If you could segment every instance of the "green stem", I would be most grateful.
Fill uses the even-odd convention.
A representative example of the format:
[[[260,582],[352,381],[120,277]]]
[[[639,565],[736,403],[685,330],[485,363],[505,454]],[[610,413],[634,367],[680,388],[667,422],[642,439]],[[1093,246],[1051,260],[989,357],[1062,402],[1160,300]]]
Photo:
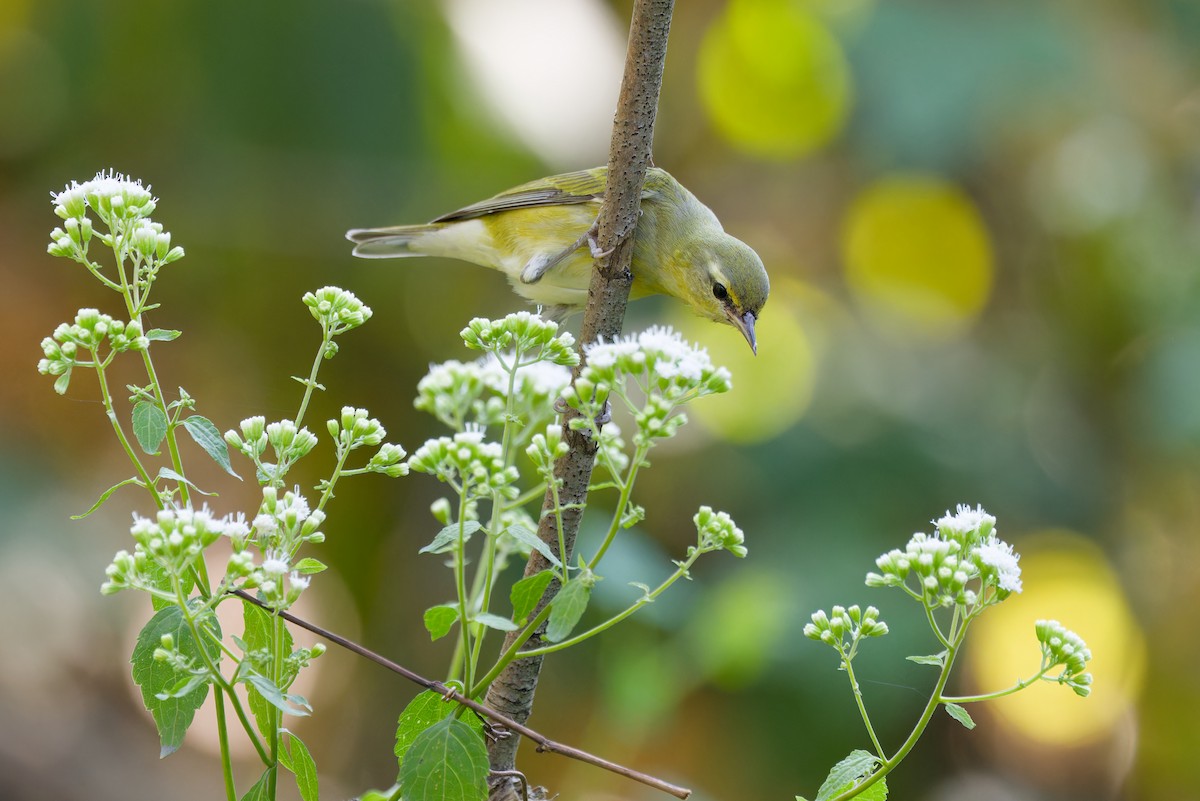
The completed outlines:
[[[843,665],[847,674],[857,706],[876,753],[881,759],[885,758],[885,753],[871,722],[865,705],[860,686],[854,674],[852,666],[852,660],[843,655]]]
[[[237,801],[236,788],[234,782],[229,745],[224,698],[225,692],[222,687],[218,686],[214,688],[214,699],[218,731],[223,777],[227,801]]]
[[[948,680],[953,665],[967,628],[968,620],[958,629],[956,638],[947,645],[947,651],[945,660],[928,702],[909,736],[893,756],[885,760],[878,770],[860,784],[835,797],[832,801],[847,801],[882,779],[903,761],[919,740],[937,708],[943,703],[942,693]]]
[[[1043,669],[1033,676],[1027,679],[1020,680],[1010,687],[1002,690],[989,693],[966,696],[943,696],[940,701],[948,703],[964,704],[996,699],[1013,694],[1030,686],[1043,678],[1049,669]]]
[[[474,698],[484,692],[487,688],[513,660],[519,656],[524,657],[523,653],[518,653],[522,647],[548,618],[552,608],[552,604],[546,604],[518,635],[506,650],[502,653],[488,673],[477,682],[470,686],[469,697]]]
[[[314,360],[308,379],[305,383],[305,391],[294,422],[297,429],[301,427],[303,418],[305,414],[316,384],[317,375],[327,347],[332,338],[326,322],[322,320],[322,342]]]
[[[102,400],[106,414],[123,449],[135,468],[146,488],[150,493],[157,508],[162,509],[164,505],[156,490],[155,483],[139,460],[121,426],[114,408],[111,394],[109,390],[104,364],[94,355],[95,368],[98,378]]]
[[[454,569],[460,620],[460,641],[462,645],[463,679],[465,687],[472,687],[472,672],[471,657],[472,653],[471,630],[468,613],[468,603],[465,580],[465,543],[466,485],[459,494],[460,502],[458,518],[458,534],[455,551],[455,562]]]
[[[648,452],[649,446],[641,445],[636,448],[626,479],[621,485],[620,497],[608,531],[601,545],[586,567],[593,571],[613,541],[620,528],[620,523],[625,512],[638,471]]]
[[[687,575],[690,568],[704,551],[696,548],[682,565],[678,566],[676,571],[652,591],[644,595],[637,601],[620,613],[587,631],[554,644],[519,652],[516,656],[522,658],[541,656],[563,650],[579,643],[608,629],[632,615],[639,609],[653,601],[677,581]]]
[[[272,682],[282,693],[282,662],[283,622],[276,611],[272,611],[272,657],[271,664]],[[269,768],[277,766],[279,762],[280,730],[282,723],[282,710],[272,704],[270,708],[270,719],[271,725],[268,740],[270,757]],[[277,770],[271,770],[268,780],[268,797],[275,800],[277,791]]]

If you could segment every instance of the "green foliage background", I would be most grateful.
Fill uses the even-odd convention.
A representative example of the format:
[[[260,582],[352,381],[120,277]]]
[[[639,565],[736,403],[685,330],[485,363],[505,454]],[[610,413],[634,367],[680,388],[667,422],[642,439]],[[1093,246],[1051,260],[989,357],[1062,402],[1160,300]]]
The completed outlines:
[[[905,639],[904,605],[860,587],[873,559],[956,502],[982,502],[1031,566],[1038,554],[1089,554],[1114,580],[1083,576],[1095,616],[1066,619],[1096,650],[1096,696],[1062,714],[1107,709],[1089,735],[1040,744],[984,708],[970,734],[946,717],[889,783],[896,798],[967,797],[998,781],[1011,798],[1185,798],[1194,786],[1197,639],[1181,632],[1200,610],[1200,47],[1200,14],[1191,0],[1014,2],[700,0],[678,4],[658,125],[655,159],[713,207],[731,232],[756,246],[771,271],[775,294],[764,315],[758,364],[733,348],[736,332],[690,324],[669,301],[641,300],[629,309],[628,327],[675,320],[734,371],[733,401],[778,426],[749,434],[715,415],[658,458],[639,487],[656,547],[677,556],[694,535],[689,518],[699,502],[728,510],[746,532],[749,560],[712,560],[691,583],[603,641],[549,661],[533,723],[554,738],[692,785],[699,799],[787,798],[813,790],[833,762],[864,741],[850,697],[824,651],[799,636],[809,610],[841,601],[879,604],[894,633],[858,670],[883,738],[898,742],[919,707],[928,672],[901,659],[930,645]],[[410,451],[439,429],[410,404],[429,361],[469,357],[456,334],[473,315],[498,316],[520,305],[498,276],[452,262],[358,262],[341,236],[348,227],[420,221],[545,173],[603,163],[604,148],[573,164],[523,145],[481,101],[446,13],[463,2],[254,3],[16,0],[0,7],[0,265],[4,279],[0,395],[0,796],[10,799],[214,798],[221,779],[201,728],[165,763],[127,670],[143,599],[101,600],[97,589],[112,552],[125,545],[132,491],[80,524],[66,520],[127,471],[85,379],[61,400],[35,371],[39,340],[80,307],[108,303],[95,284],[44,252],[53,219],[47,192],[111,166],[153,184],[162,221],[189,255],[160,282],[152,324],[184,330],[163,366],[165,385],[182,384],[222,431],[250,414],[287,415],[315,336],[301,294],[331,282],[355,291],[377,314],[327,367],[318,416],[350,404],[369,407]],[[414,552],[437,529],[426,510],[440,488],[421,477],[350,482],[335,501],[309,616],[427,674],[442,670],[448,645],[428,642],[420,611],[450,596],[442,574]],[[317,713],[298,724],[331,799],[392,781],[394,718],[416,689],[345,654],[329,653],[306,694]],[[521,764],[536,780],[575,798],[654,796],[591,769],[529,752]],[[253,503],[254,487],[233,484],[195,448],[191,460],[218,513]],[[613,574],[595,592],[615,605],[633,591]],[[775,383],[752,378],[760,363],[794,369]],[[1028,605],[1024,646],[1034,659],[1032,619],[1056,613]],[[618,29],[627,23],[628,3],[599,4]],[[629,561],[664,557],[644,544],[613,555]],[[984,252],[946,245],[962,232]]]

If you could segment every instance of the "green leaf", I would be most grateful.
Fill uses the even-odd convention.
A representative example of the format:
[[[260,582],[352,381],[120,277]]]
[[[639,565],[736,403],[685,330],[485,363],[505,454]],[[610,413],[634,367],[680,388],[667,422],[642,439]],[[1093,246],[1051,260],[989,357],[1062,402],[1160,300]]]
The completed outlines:
[[[424,623],[431,636],[431,640],[435,641],[448,634],[453,625],[459,618],[459,610],[457,605],[444,604],[428,608],[424,614]]]
[[[243,601],[244,647],[248,654],[255,652],[275,653],[272,647],[275,621],[274,616],[260,607],[247,601]],[[247,683],[249,705],[258,727],[263,736],[269,739],[274,726],[275,717],[273,707],[252,684]],[[280,652],[291,655],[294,641],[287,627],[280,622],[279,629],[282,638]],[[282,684],[284,691],[290,686],[296,675],[296,666],[285,661]],[[253,665],[257,670],[270,672],[269,662],[261,662]]]
[[[826,801],[852,788],[862,779],[869,776],[879,762],[877,757],[863,750],[855,750],[833,767],[819,790],[815,801]],[[867,792],[859,798],[868,798]],[[883,791],[886,799],[886,786]]]
[[[178,330],[168,330],[156,328],[145,332],[146,338],[151,341],[171,341],[179,337],[182,332]]]
[[[944,666],[944,661],[947,653],[944,651],[936,655],[918,656],[910,656],[906,657],[907,660],[918,664],[934,666],[940,668]]]
[[[548,544],[527,528],[518,524],[513,524],[505,531],[520,543],[538,552],[552,565],[556,567],[561,567],[561,561],[553,552]]]
[[[167,418],[163,410],[156,405],[145,401],[139,401],[132,410],[132,423],[135,436],[144,452],[150,455],[157,455],[160,444],[166,436],[168,425]]]
[[[313,575],[321,572],[327,569],[326,565],[318,560],[310,557],[305,557],[298,561],[293,567],[293,571],[305,575]]]
[[[303,801],[318,801],[318,776],[314,760],[307,746],[297,737],[289,731],[288,736],[290,748],[291,763],[288,767],[294,774],[299,792]]]
[[[976,725],[966,709],[958,704],[947,702],[944,705],[949,715],[969,730],[974,729]]]
[[[457,704],[446,701],[443,695],[433,690],[426,690],[414,697],[401,713],[398,720],[394,751],[401,767],[408,751],[419,735],[438,722],[450,715],[458,708]],[[474,731],[482,733],[482,724],[476,716],[470,715],[465,719]]]
[[[399,785],[394,785],[387,790],[368,790],[353,801],[395,801],[399,796]]]
[[[488,796],[487,778],[489,771],[487,751],[482,736],[464,721],[452,716],[441,720],[417,735],[400,766],[399,782],[403,790],[403,801],[484,801]]]
[[[232,469],[227,445],[221,433],[211,421],[200,415],[192,415],[183,420],[183,425],[196,443],[227,473],[241,480],[240,476]]]
[[[523,578],[514,584],[510,592],[510,597],[513,608],[513,620],[524,622],[533,612],[555,574],[552,570],[545,570],[530,576]]]
[[[206,612],[197,624],[202,633],[211,632],[214,638],[205,638],[201,645],[196,642],[179,606],[169,606],[157,612],[140,632],[131,658],[133,679],[141,690],[144,705],[154,718],[161,742],[160,758],[167,756],[179,748],[196,711],[200,707],[208,693],[208,681],[203,682],[181,697],[171,697],[171,692],[191,679],[192,672],[179,669],[167,662],[154,659],[154,651],[160,647],[163,635],[171,635],[177,652],[192,659],[197,668],[203,664],[200,648],[204,648],[210,660],[215,663],[220,659],[220,650],[215,640],[222,636],[215,615]]]
[[[186,484],[198,493],[207,496],[215,496],[216,493],[204,491],[184,476],[170,468],[163,466],[158,470],[158,477],[175,481],[182,484]]]
[[[546,639],[551,642],[559,642],[566,638],[576,626],[586,609],[590,597],[591,583],[578,576],[567,582],[560,590],[553,600],[546,631]]]
[[[133,484],[144,487],[145,486],[138,477],[131,477],[116,484],[104,491],[96,502],[84,513],[71,516],[71,520],[77,520],[85,518],[100,508],[116,490],[123,486]]]
[[[242,680],[255,689],[262,697],[266,701],[283,712],[295,716],[310,716],[313,710],[304,697],[294,694],[286,694],[268,678],[252,671],[247,671]]]
[[[270,785],[276,770],[275,766],[270,766],[262,775],[250,789],[241,797],[240,801],[271,801]]]
[[[473,621],[495,630],[507,632],[516,630],[519,628],[516,623],[506,618],[493,614],[484,612],[480,612],[474,616]]]
[[[457,543],[460,530],[459,523],[444,526],[429,544],[420,549],[418,553],[446,553]],[[478,521],[465,521],[462,525],[462,532],[465,541],[482,527]]]

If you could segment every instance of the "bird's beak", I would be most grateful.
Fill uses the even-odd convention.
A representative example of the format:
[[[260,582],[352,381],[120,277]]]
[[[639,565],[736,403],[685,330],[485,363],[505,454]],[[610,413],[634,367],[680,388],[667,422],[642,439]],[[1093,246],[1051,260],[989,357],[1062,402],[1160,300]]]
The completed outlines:
[[[730,323],[742,333],[755,355],[757,354],[755,328],[756,318],[753,312],[748,311],[740,315],[732,308],[726,307],[725,312]]]

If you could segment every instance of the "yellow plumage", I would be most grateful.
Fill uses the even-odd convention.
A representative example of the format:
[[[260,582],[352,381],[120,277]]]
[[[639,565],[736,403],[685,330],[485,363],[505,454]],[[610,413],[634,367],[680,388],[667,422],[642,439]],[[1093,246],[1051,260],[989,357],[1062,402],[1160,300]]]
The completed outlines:
[[[555,312],[581,308],[586,302],[593,261],[587,234],[597,216],[606,186],[606,167],[543,178],[517,187],[424,224],[348,231],[347,238],[355,243],[354,255],[367,258],[433,256],[460,259],[504,272],[517,294]],[[634,236],[632,297],[658,293],[674,296],[708,319],[736,326],[755,349],[754,325],[769,293],[769,281],[761,260],[750,247],[725,233],[715,215],[663,169],[650,168],[643,189],[640,216]]]

